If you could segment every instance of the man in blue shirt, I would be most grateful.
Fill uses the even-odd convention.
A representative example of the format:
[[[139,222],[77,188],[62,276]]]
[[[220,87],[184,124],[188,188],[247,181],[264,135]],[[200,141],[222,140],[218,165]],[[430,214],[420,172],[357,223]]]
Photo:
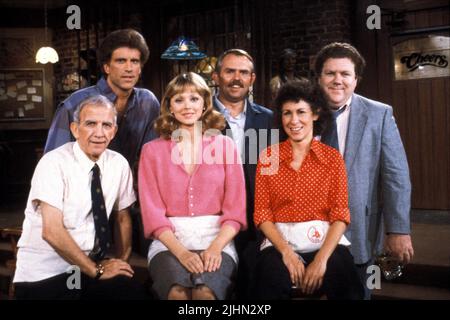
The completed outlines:
[[[44,151],[45,153],[61,146],[70,141],[76,141],[70,131],[70,124],[73,120],[74,111],[80,102],[91,96],[102,95],[108,98],[114,105],[117,111],[117,120],[118,130],[108,148],[118,152],[126,158],[136,177],[140,152],[143,145],[147,142],[157,137],[153,129],[153,122],[159,115],[160,105],[154,94],[150,90],[134,87],[138,81],[143,67],[149,56],[149,50],[145,40],[141,34],[131,29],[121,29],[110,33],[103,41],[97,51],[98,62],[104,76],[98,81],[96,85],[78,90],[59,105],[50,128]],[[130,211],[133,223],[133,248],[145,256],[148,243],[144,238],[142,232],[142,225],[138,208],[134,207]]]
[[[116,107],[118,114],[118,131],[109,148],[122,154],[128,161],[132,169],[138,160],[141,148],[145,143],[156,137],[152,127],[154,120],[158,117],[160,105],[154,94],[147,89],[135,88],[140,76],[143,67],[149,56],[149,50],[145,40],[141,34],[131,29],[122,29],[110,33],[103,41],[98,49],[98,62],[101,67],[104,76],[100,79],[96,85],[78,90],[59,105],[48,134],[44,152],[50,151],[70,141],[75,141],[69,129],[76,106],[87,97],[100,94],[106,96]]]

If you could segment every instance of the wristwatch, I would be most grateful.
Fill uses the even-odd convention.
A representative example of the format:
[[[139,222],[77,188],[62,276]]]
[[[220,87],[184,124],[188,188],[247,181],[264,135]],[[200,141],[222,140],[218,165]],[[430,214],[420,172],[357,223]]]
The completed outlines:
[[[100,278],[103,274],[105,270],[105,267],[100,263],[99,262],[96,266],[96,275],[94,279],[96,280],[100,279]]]

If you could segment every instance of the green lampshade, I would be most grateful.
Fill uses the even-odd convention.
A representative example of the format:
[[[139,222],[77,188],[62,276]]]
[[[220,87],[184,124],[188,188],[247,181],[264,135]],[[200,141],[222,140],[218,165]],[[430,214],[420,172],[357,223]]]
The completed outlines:
[[[172,43],[161,56],[162,59],[179,60],[194,60],[206,58],[206,54],[202,53],[197,45],[193,41],[188,39],[184,37],[179,37],[176,41],[172,42]]]

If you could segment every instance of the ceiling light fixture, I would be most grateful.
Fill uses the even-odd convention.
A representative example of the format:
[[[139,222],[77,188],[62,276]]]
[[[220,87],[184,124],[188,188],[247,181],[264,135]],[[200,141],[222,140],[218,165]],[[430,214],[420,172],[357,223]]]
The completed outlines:
[[[45,64],[49,62],[51,63],[55,63],[59,61],[59,57],[58,54],[55,49],[49,46],[48,47],[44,46],[39,49],[36,54],[36,63],[40,63]],[[45,44],[47,44],[47,0],[44,2],[45,10]]]

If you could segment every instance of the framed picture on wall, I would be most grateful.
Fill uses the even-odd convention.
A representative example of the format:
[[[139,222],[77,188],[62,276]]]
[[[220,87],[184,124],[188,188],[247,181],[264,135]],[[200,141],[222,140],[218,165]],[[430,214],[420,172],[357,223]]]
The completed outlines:
[[[28,28],[20,28],[0,29],[0,130],[11,130],[44,129],[48,128],[51,122],[53,106],[53,64],[40,64],[35,62],[35,55],[44,38],[44,29]]]
[[[44,75],[45,73],[43,69],[0,69],[0,122],[29,121],[45,121],[44,97],[45,97]]]

